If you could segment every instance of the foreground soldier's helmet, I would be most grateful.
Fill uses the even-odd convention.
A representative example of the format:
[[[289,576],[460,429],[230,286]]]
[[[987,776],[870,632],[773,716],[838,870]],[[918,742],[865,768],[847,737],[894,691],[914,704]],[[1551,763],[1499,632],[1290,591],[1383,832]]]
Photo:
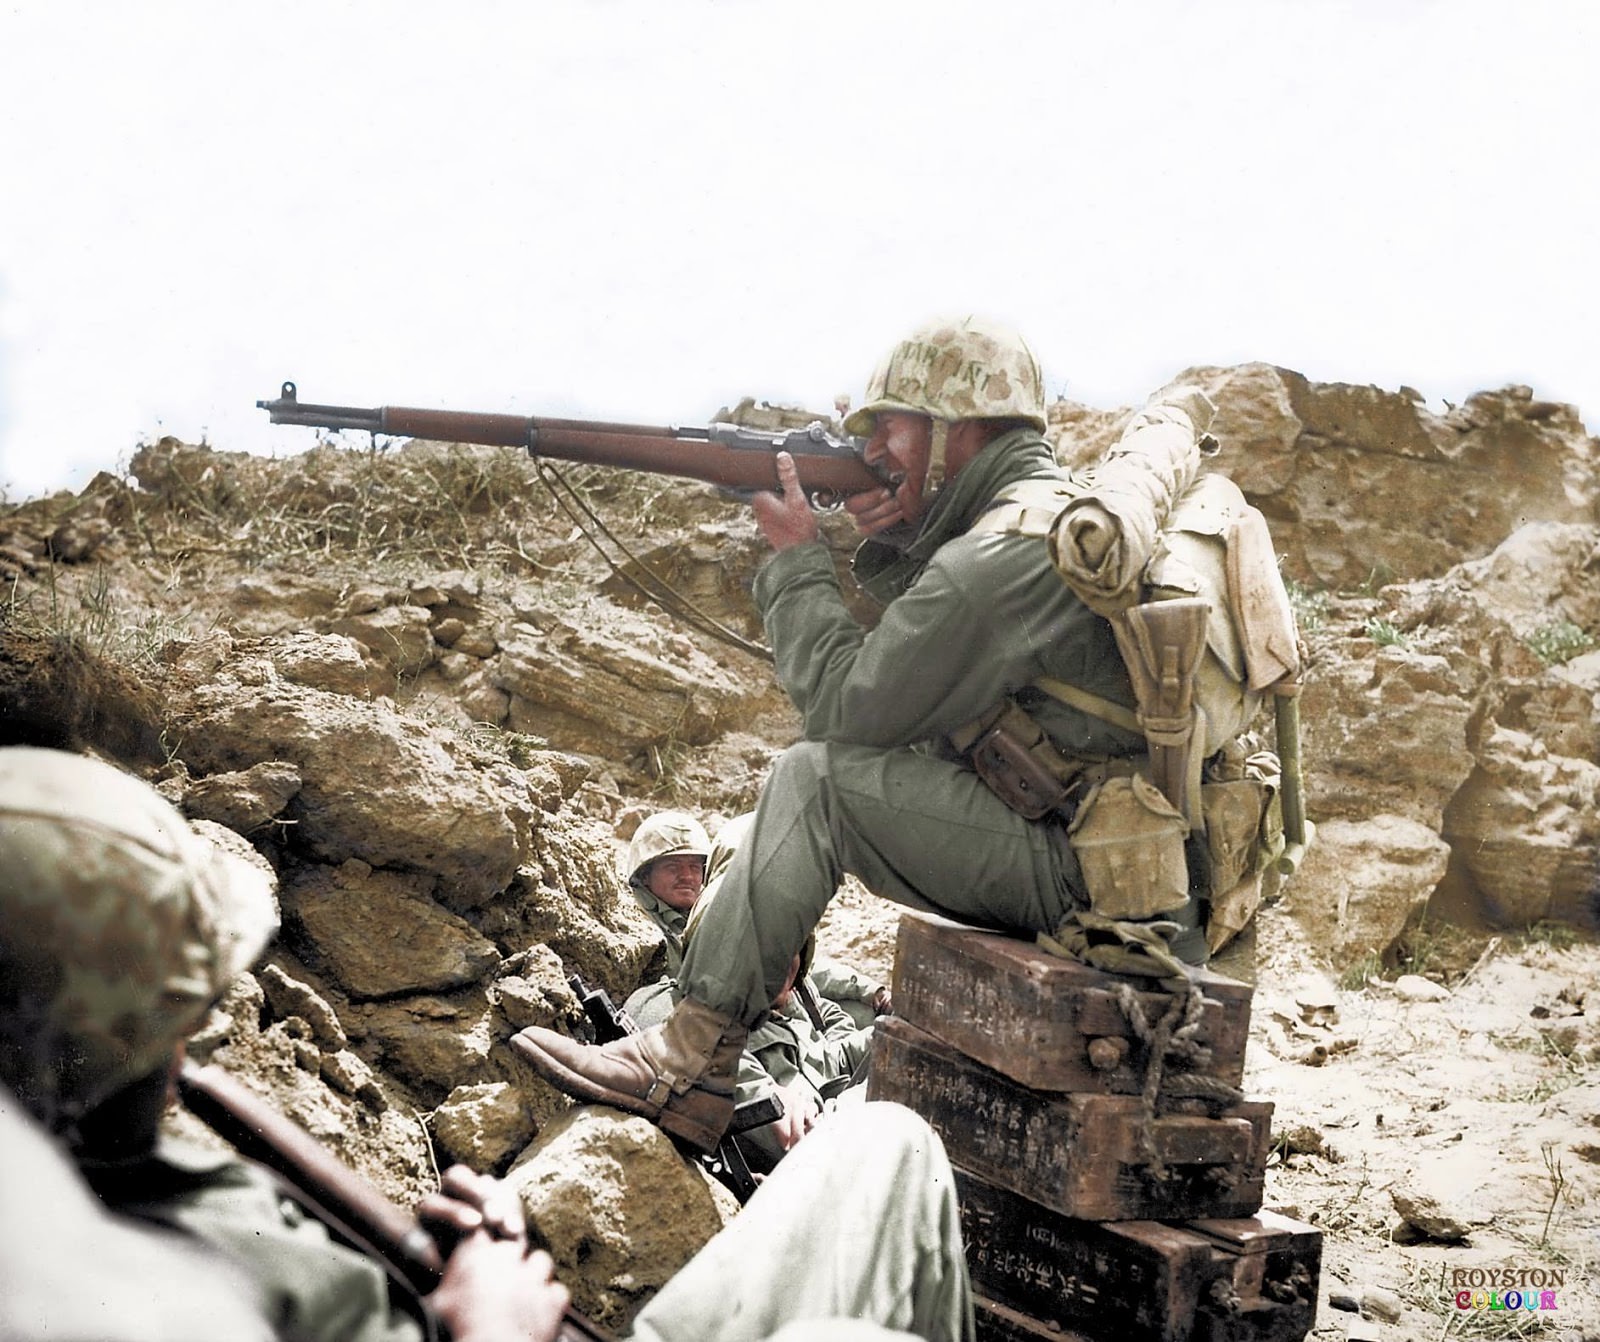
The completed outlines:
[[[0,748],[0,1083],[10,1086],[39,1118],[59,1131],[114,1093],[160,1069],[234,978],[255,960],[278,927],[270,875],[210,844],[148,785],[108,765],[57,750]]]
[[[630,843],[624,863],[625,873],[630,882],[642,880],[644,869],[658,858],[686,854],[697,856],[704,861],[709,859],[711,844],[708,834],[698,820],[685,812],[665,811],[650,816],[639,827]]]
[[[848,433],[867,437],[874,431],[877,414],[884,411],[902,411],[927,415],[938,421],[1003,418],[1024,420],[1042,433],[1046,427],[1044,386],[1039,362],[1018,333],[998,324],[971,316],[930,322],[897,344],[873,374],[864,401],[844,422]]]

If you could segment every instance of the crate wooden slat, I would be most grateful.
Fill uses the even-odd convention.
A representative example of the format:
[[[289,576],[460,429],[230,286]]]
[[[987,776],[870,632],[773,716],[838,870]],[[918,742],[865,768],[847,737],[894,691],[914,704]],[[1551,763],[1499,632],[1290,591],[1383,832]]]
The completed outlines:
[[[1110,1342],[1299,1342],[1314,1322],[1322,1239],[1317,1229],[1271,1213],[1222,1221],[1095,1223],[1066,1218],[958,1168],[956,1178],[967,1257],[975,1292],[991,1304],[1039,1328],[1037,1332],[996,1332],[997,1336],[1050,1336],[1054,1327]]]
[[[978,1295],[974,1301],[975,1306],[976,1342],[1093,1342],[1086,1335],[1060,1326],[1035,1319],[1001,1304]]]
[[[1177,1227],[1150,1220],[1103,1223],[1066,1218],[958,1168],[956,1178],[966,1256],[975,1291],[1025,1315],[1047,1322],[1065,1323],[1138,1342],[1174,1342],[1187,1337],[1207,1285],[1219,1274],[1221,1251],[1214,1242]]]
[[[1200,1311],[1193,1337],[1196,1342],[1298,1342],[1313,1325],[1318,1297],[1322,1236],[1316,1228],[1264,1209],[1252,1218],[1189,1221],[1187,1229],[1211,1240],[1232,1255],[1227,1292],[1214,1292]]]
[[[878,1021],[868,1078],[868,1099],[896,1100],[920,1113],[939,1132],[952,1160],[982,1177],[1070,1217],[1091,1220],[1177,1219],[1250,1216],[1260,1207],[1272,1105],[1244,1101],[1214,1119],[1193,1101],[1176,1101],[1153,1122],[1154,1147],[1165,1168],[1154,1178],[1139,1145],[1144,1110],[1137,1096],[1053,1093],[1031,1090],[977,1062],[903,1020],[887,1016]]]
[[[915,913],[901,918],[892,986],[896,1014],[955,1048],[1028,1088],[1054,1091],[1138,1094],[1144,1083],[1146,1051],[1118,1005],[1118,988],[1133,984],[1147,1020],[1154,1025],[1172,1000],[1154,981],[1113,975],[1045,952],[1033,943]],[[1242,1079],[1253,989],[1246,985],[1199,968],[1194,977],[1208,1000],[1196,1038],[1213,1051],[1204,1073],[1236,1087]]]

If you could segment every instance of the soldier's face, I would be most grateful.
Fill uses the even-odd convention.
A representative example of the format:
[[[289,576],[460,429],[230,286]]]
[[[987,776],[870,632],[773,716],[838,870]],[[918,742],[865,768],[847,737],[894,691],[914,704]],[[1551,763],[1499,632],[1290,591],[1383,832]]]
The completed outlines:
[[[705,863],[703,858],[689,854],[678,854],[658,858],[651,865],[646,877],[646,885],[655,897],[675,910],[686,912],[692,908],[703,888]]]
[[[924,492],[931,447],[932,423],[927,416],[885,410],[876,416],[875,429],[864,450],[864,459],[889,477],[894,484],[893,495],[899,505],[902,522],[916,522],[926,507]]]

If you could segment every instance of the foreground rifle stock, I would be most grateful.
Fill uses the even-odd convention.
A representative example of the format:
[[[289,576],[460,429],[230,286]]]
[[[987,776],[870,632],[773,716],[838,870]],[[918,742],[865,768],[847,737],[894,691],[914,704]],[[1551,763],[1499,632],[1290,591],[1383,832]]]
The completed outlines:
[[[220,1068],[184,1062],[176,1084],[184,1105],[246,1157],[276,1173],[313,1215],[379,1259],[390,1274],[421,1297],[437,1287],[445,1264],[435,1241],[410,1214],[337,1159],[305,1131]],[[558,1334],[558,1342],[610,1342],[609,1335],[570,1308]]]
[[[779,488],[774,455],[782,450],[793,455],[801,488],[815,506],[828,506],[849,495],[887,484],[861,459],[861,440],[834,435],[819,421],[805,428],[771,431],[718,422],[707,427],[643,426],[604,422],[394,407],[367,408],[299,403],[294,382],[284,382],[278,399],[257,401],[272,423],[338,430],[351,429],[417,439],[522,448],[532,457],[594,464],[700,480],[742,495]]]

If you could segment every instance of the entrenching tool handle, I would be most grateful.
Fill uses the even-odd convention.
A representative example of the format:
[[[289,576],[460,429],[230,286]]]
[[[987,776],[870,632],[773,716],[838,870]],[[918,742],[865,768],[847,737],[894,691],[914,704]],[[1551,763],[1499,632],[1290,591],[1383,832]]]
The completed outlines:
[[[1276,746],[1281,772],[1281,789],[1280,798],[1286,846],[1275,864],[1282,875],[1292,875],[1302,862],[1315,829],[1305,816],[1300,745],[1299,699],[1300,683],[1292,678],[1274,687]]]

